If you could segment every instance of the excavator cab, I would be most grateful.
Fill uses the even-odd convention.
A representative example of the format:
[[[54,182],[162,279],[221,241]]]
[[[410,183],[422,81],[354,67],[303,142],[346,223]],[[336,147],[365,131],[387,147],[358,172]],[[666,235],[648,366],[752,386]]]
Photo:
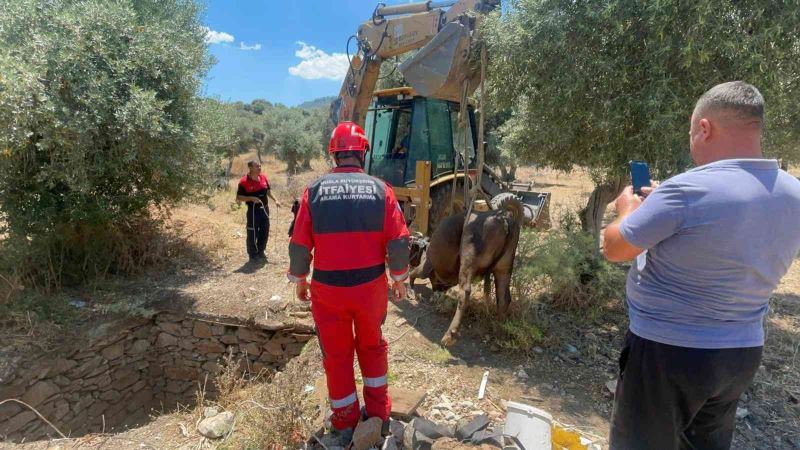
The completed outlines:
[[[464,202],[464,185],[470,186],[477,175],[477,139],[475,113],[472,105],[468,103],[466,127],[460,124],[460,106],[458,102],[421,96],[411,88],[397,88],[376,92],[366,115],[365,130],[371,149],[367,155],[366,172],[387,182],[394,187],[409,223],[415,223],[424,235],[432,232],[441,221],[454,210],[466,209]],[[484,166],[479,195],[494,208],[501,203],[504,195],[513,195],[523,202],[527,224],[539,228],[549,228],[549,194],[534,191],[532,183],[509,183],[502,180],[489,166]],[[420,218],[420,211],[414,211],[409,205],[430,204],[429,209]],[[466,155],[466,175],[464,160]]]
[[[395,90],[378,92],[366,116],[365,130],[371,146],[366,163],[367,172],[397,187],[412,185],[416,178],[416,165],[418,161],[431,161],[431,176],[433,185],[443,177],[455,174],[457,157],[460,171],[464,169],[460,158],[466,146],[470,167],[475,167],[475,149],[477,144],[474,129],[474,112],[470,106],[466,137],[462,127],[458,126],[460,106],[455,102],[417,96],[409,89]]]

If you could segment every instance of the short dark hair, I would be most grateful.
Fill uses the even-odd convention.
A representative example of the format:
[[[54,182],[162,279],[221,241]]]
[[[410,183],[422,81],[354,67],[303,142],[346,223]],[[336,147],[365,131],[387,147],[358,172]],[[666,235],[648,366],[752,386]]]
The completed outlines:
[[[716,85],[704,93],[697,102],[695,109],[695,116],[715,111],[729,113],[735,118],[741,120],[757,120],[761,125],[764,120],[764,98],[756,87],[743,81],[733,81]]]
[[[250,168],[251,168],[256,165],[260,165],[260,163],[256,160],[255,160],[252,159],[247,162],[247,167]]]
[[[334,159],[338,165],[342,159],[355,158],[363,164],[365,157],[365,151],[340,151],[334,153]]]

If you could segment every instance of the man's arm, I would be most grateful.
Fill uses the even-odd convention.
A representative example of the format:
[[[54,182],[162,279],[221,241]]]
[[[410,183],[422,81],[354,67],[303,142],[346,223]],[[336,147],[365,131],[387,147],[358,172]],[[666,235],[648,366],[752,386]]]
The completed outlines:
[[[603,248],[603,252],[606,258],[612,262],[622,262],[632,260],[645,250],[635,246],[627,242],[620,232],[620,226],[623,220],[638,208],[642,203],[642,199],[634,193],[632,186],[627,186],[615,201],[616,209],[618,215],[617,219],[606,228],[604,235]]]
[[[312,258],[312,252],[314,247],[311,218],[308,197],[308,189],[305,189],[295,221],[295,227],[289,245],[290,266],[286,277],[292,282],[297,283],[297,288],[296,292],[299,299],[304,300],[308,300],[308,289],[307,279],[310,269]]]
[[[246,191],[240,183],[237,189],[236,200],[238,202],[254,202],[261,203],[260,199],[256,197],[252,196],[248,196]]]
[[[404,283],[409,274],[409,233],[401,209],[392,189],[387,184],[386,191],[386,198],[384,231],[387,248],[387,257],[389,265],[390,276],[393,282],[393,287],[395,295],[395,299],[401,299],[406,297],[406,287]]]
[[[274,197],[271,191],[271,189],[268,189],[267,192],[268,197],[273,200],[277,207],[282,207],[281,203]]]
[[[653,188],[642,188],[645,199],[634,194],[632,187],[628,186],[616,200],[616,209],[619,217],[606,228],[604,235],[603,251],[606,258],[613,262],[622,262],[634,259],[645,250],[650,248],[679,231],[683,223],[683,215],[685,208],[685,203],[683,195],[679,187],[674,183],[666,183],[657,189]]]

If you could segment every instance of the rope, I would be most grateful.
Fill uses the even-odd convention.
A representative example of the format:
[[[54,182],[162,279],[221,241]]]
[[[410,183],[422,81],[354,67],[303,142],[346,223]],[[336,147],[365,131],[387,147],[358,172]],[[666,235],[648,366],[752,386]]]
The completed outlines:
[[[0,406],[8,402],[15,402],[20,404],[28,408],[38,416],[42,420],[55,430],[63,439],[69,439],[63,433],[34,408],[26,403],[20,400],[16,399],[8,399],[6,400],[0,401]]]

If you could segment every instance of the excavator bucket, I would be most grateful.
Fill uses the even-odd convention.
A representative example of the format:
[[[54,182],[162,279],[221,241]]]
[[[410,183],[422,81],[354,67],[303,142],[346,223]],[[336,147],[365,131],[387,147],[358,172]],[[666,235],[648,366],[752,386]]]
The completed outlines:
[[[470,81],[468,96],[477,87],[479,74],[469,68],[469,57],[471,38],[468,28],[457,22],[450,22],[444,26],[440,32],[414,56],[401,64],[399,68],[405,79],[416,92],[422,96],[460,102],[465,78]]]

